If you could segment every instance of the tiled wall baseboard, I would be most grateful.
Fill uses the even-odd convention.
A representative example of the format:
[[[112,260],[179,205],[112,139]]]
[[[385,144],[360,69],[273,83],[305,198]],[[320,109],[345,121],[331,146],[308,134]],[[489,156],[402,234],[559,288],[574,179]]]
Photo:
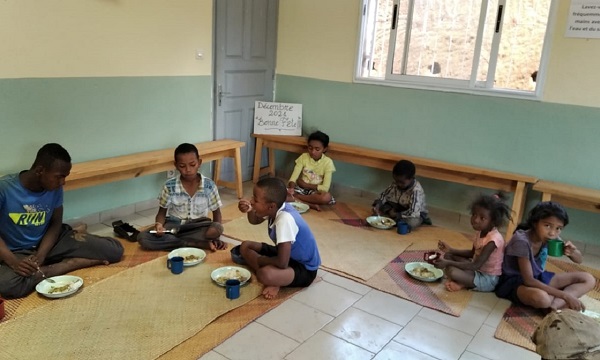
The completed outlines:
[[[470,214],[442,208],[428,206],[429,212],[434,224],[454,230],[469,233],[473,232],[470,221]],[[334,184],[332,188],[332,192],[335,197],[343,198],[346,195],[350,195],[362,197],[369,199],[369,200],[377,198],[379,194],[354,188],[339,184]],[[600,245],[590,244],[573,239],[568,239],[585,255],[591,255],[600,256]],[[501,229],[501,233],[505,230]]]
[[[65,222],[72,225],[79,223],[93,224],[104,223],[109,226],[112,220],[128,216],[143,211],[158,208],[158,200],[154,199],[148,200],[88,215],[84,217],[65,220]],[[451,210],[429,206],[430,215],[435,225],[446,227],[454,230],[469,233],[473,231],[470,224],[470,214],[466,213],[462,213]],[[333,195],[337,198],[342,198],[349,195],[364,198],[367,203],[376,198],[380,194],[355,188],[340,184],[334,183],[331,190]],[[600,245],[589,244],[572,239],[570,239],[584,255],[587,254],[600,256]]]
[[[65,223],[72,224],[82,223],[91,224],[103,223],[110,225],[113,219],[116,219],[128,216],[143,211],[153,209],[158,209],[158,200],[154,199],[144,201],[100,212],[91,214],[83,217],[70,219],[65,220]]]

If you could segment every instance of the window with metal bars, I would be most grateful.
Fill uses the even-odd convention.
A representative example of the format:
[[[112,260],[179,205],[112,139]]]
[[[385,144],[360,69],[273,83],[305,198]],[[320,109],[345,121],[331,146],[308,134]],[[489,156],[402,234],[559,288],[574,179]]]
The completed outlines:
[[[432,88],[470,92],[481,92],[534,97],[539,94],[538,86],[543,78],[543,66],[546,55],[545,44],[549,42],[547,32],[553,5],[551,0],[363,0],[359,53],[355,80],[400,86]]]

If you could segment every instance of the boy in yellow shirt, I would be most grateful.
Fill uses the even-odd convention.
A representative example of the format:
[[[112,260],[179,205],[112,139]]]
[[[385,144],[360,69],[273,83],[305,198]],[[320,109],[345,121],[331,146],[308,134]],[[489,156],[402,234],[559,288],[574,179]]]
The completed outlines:
[[[295,167],[288,183],[288,191],[292,196],[305,203],[315,210],[320,211],[319,205],[335,204],[335,200],[329,192],[333,172],[336,170],[332,160],[325,155],[329,142],[329,136],[321,131],[317,131],[309,135],[307,148],[308,152],[301,155],[295,161]]]

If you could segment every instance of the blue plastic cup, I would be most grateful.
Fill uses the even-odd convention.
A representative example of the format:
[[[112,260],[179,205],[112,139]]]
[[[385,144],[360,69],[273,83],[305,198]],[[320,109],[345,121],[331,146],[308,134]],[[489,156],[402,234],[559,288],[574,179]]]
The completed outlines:
[[[231,300],[239,298],[240,294],[240,281],[235,279],[230,279],[225,282],[226,293],[226,297]]]
[[[409,234],[411,230],[409,224],[403,221],[399,221],[397,224],[397,233],[403,235]]]
[[[167,259],[167,268],[170,269],[173,274],[181,274],[183,271],[184,258],[180,256],[176,256],[169,259]]]

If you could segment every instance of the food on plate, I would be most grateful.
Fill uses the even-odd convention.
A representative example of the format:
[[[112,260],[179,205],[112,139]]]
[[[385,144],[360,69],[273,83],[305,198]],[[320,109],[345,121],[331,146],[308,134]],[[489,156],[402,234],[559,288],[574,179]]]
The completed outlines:
[[[232,279],[238,280],[242,283],[246,282],[248,280],[239,270],[235,269],[230,269],[222,275],[221,275],[216,278],[216,282],[221,285],[225,285],[226,281]]]
[[[199,257],[195,255],[191,254],[184,257],[184,262],[187,263],[194,262],[200,260],[200,257]]]
[[[51,286],[50,290],[47,292],[50,294],[58,294],[70,291],[72,290],[72,285],[75,283],[70,283],[65,285],[59,286]]]
[[[435,273],[433,272],[429,269],[425,267],[420,266],[411,270],[411,273],[416,276],[424,278],[432,279],[436,277]]]
[[[302,204],[295,203],[291,203],[292,207],[294,207],[298,212],[302,212],[307,210],[305,206],[304,208]]]
[[[384,218],[379,222],[379,225],[384,226],[389,226],[394,224],[393,220]]]
[[[433,255],[429,255],[428,259],[431,260],[433,260],[437,258],[439,256],[436,254],[431,254]]]

